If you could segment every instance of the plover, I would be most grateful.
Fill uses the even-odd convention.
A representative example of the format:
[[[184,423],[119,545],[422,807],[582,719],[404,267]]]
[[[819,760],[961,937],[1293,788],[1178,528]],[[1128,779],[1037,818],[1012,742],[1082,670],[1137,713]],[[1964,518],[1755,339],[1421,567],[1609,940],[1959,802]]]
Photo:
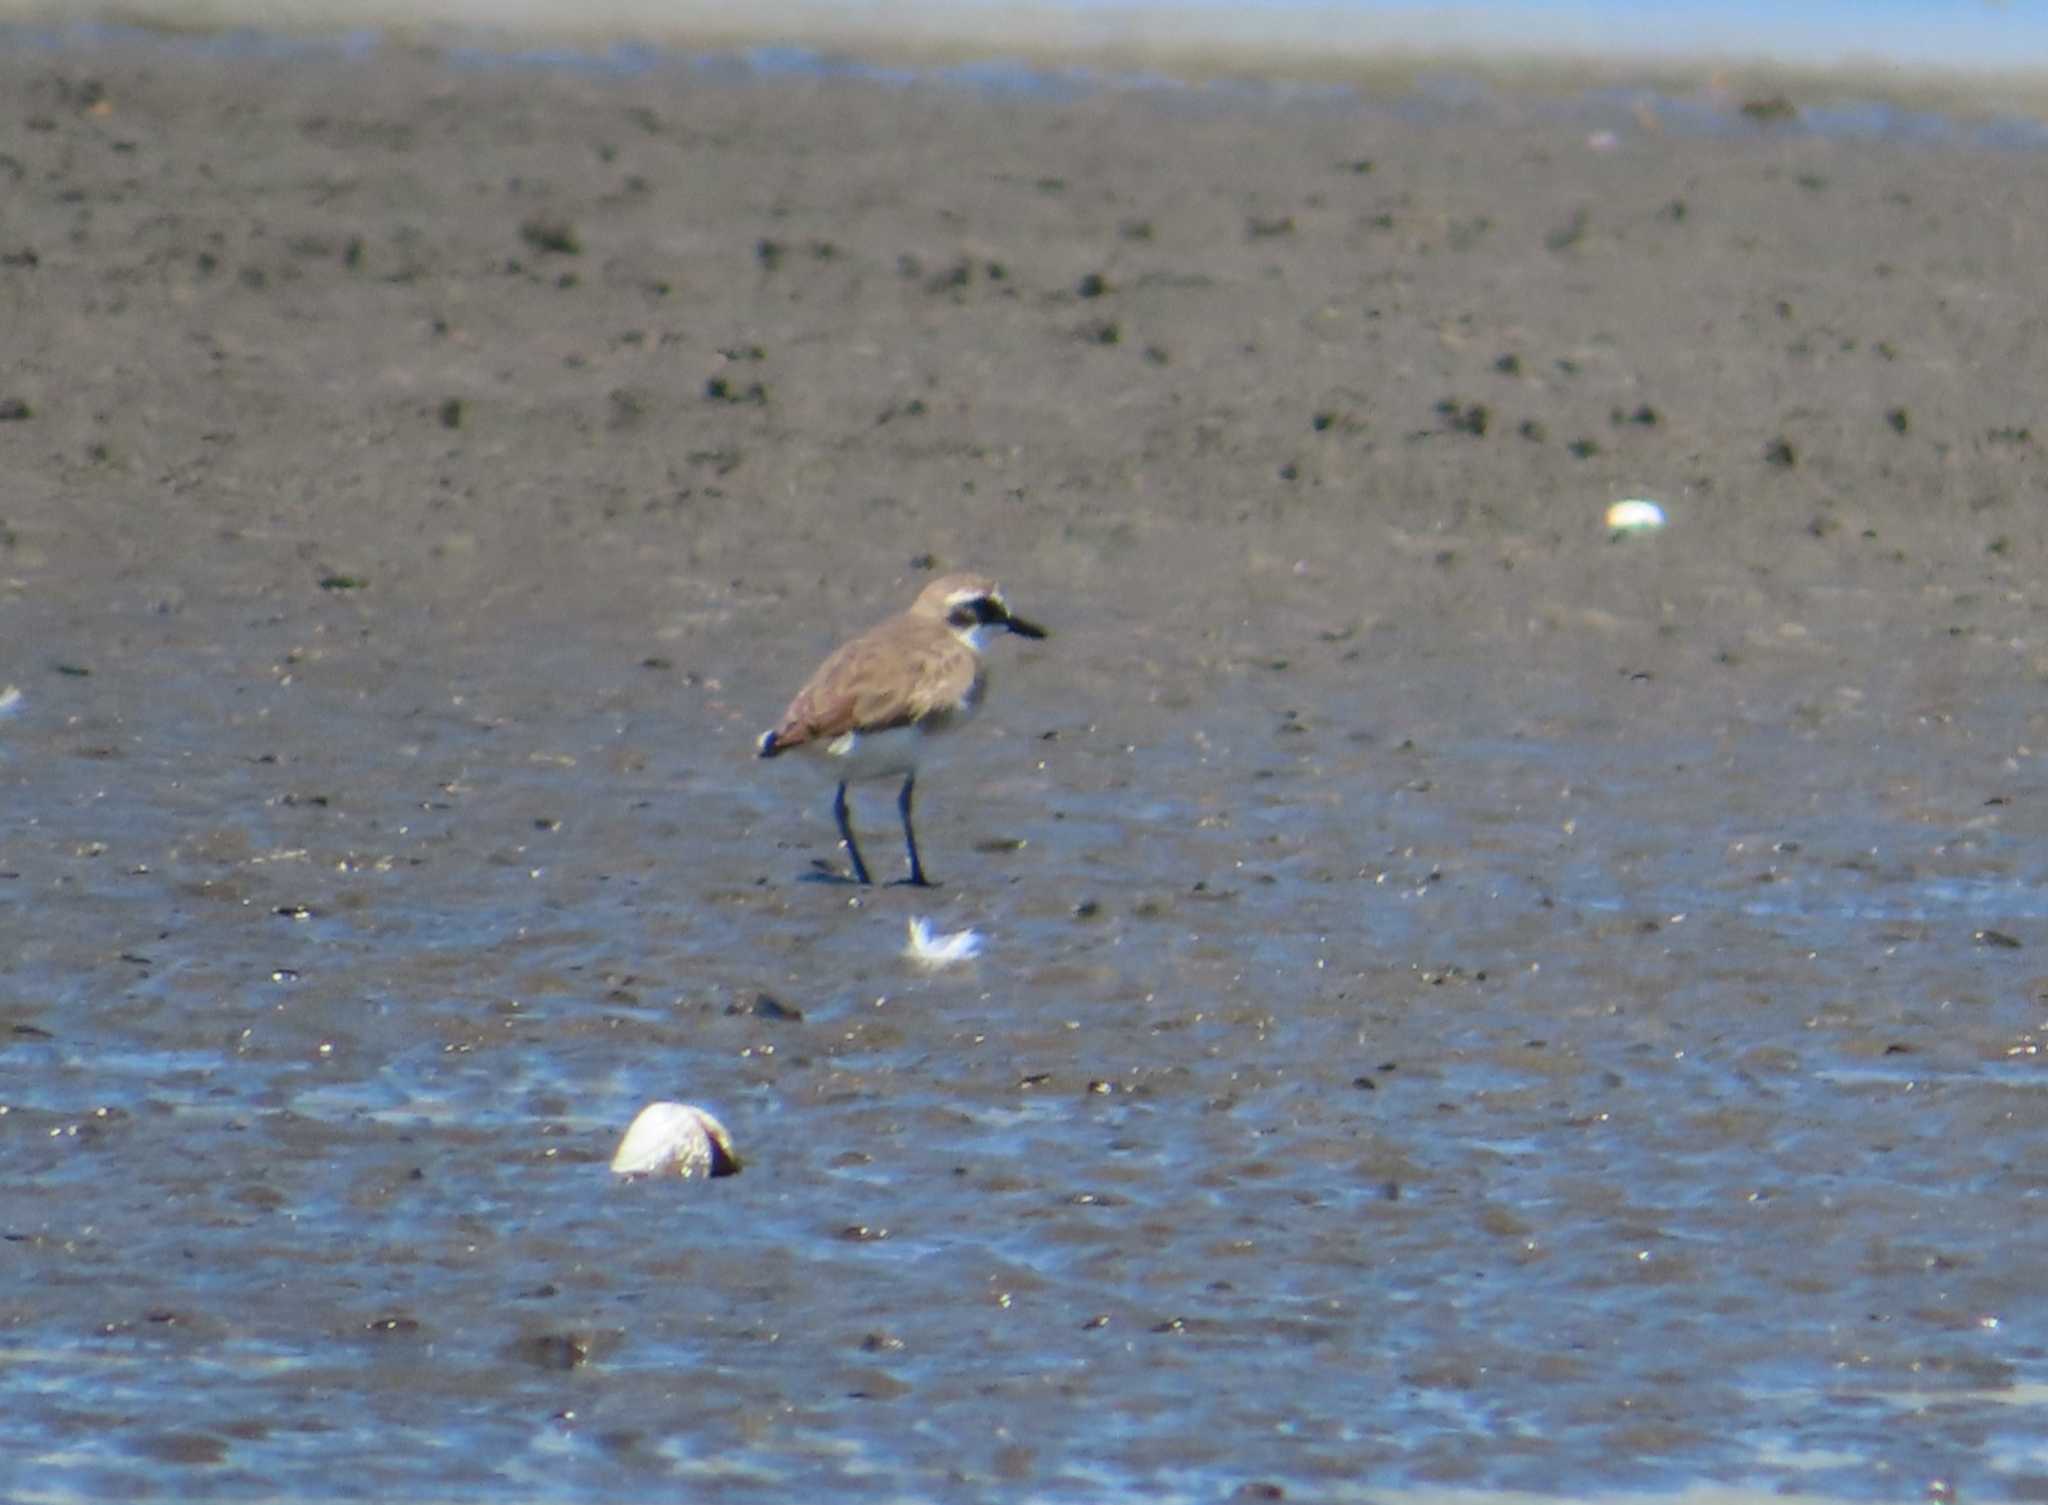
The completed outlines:
[[[813,756],[837,783],[832,809],[857,883],[872,882],[848,819],[846,793],[849,782],[902,776],[898,800],[909,860],[909,885],[927,886],[912,825],[912,803],[918,765],[928,740],[963,726],[979,708],[988,679],[981,652],[992,637],[1003,632],[1042,640],[1046,629],[1012,614],[994,580],[962,571],[928,583],[908,609],[848,641],[831,653],[791,702],[779,725],[759,738],[758,755],[769,759],[792,749]]]

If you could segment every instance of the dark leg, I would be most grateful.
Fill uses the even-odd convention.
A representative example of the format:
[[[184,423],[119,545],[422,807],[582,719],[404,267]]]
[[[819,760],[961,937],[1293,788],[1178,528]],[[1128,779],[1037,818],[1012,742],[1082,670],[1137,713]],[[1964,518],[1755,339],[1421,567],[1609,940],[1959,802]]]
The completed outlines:
[[[850,858],[855,881],[862,885],[869,885],[871,880],[860,853],[849,821],[846,799],[847,786],[844,781],[838,784],[833,805],[833,810],[844,846]]]
[[[910,869],[910,875],[906,881],[909,886],[928,887],[932,886],[925,877],[919,856],[912,821],[912,805],[914,790],[915,776],[914,772],[907,775],[899,793],[898,804],[905,835]]]

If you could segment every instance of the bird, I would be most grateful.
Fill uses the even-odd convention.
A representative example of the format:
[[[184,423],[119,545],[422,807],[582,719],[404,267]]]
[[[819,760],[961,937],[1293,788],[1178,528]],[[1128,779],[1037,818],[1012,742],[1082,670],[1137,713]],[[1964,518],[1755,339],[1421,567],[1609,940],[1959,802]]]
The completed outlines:
[[[791,701],[779,724],[758,739],[757,755],[766,760],[794,750],[816,759],[837,783],[832,809],[858,885],[872,882],[848,818],[846,795],[849,783],[901,776],[898,803],[908,856],[910,886],[929,888],[913,829],[912,804],[918,768],[927,743],[964,725],[978,711],[988,683],[982,650],[998,635],[1011,634],[1034,640],[1047,638],[1048,630],[1011,612],[996,581],[975,572],[949,573],[926,584],[907,610],[844,642],[827,657]]]

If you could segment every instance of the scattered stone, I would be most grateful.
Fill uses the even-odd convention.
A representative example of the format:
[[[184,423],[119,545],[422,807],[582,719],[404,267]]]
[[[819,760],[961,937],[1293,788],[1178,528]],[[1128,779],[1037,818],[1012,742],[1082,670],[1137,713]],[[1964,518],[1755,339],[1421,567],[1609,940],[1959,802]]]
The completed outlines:
[[[1490,410],[1482,403],[1461,403],[1457,397],[1446,397],[1437,403],[1434,410],[1439,416],[1446,431],[1484,437],[1490,422]]]
[[[523,241],[538,251],[551,254],[578,255],[582,249],[580,239],[572,223],[564,219],[541,215],[530,218],[521,224],[519,232]]]
[[[1583,239],[1590,222],[1590,210],[1583,205],[1575,209],[1566,223],[1551,230],[1544,237],[1545,248],[1553,252],[1562,252],[1575,246]]]
[[[800,1009],[785,1004],[767,992],[759,992],[748,1002],[736,1002],[728,1006],[726,1013],[731,1016],[748,1015],[776,1022],[802,1022],[804,1015]]]
[[[767,398],[766,385],[757,381],[742,387],[724,377],[714,377],[707,380],[705,388],[706,400],[737,404],[765,405]]]

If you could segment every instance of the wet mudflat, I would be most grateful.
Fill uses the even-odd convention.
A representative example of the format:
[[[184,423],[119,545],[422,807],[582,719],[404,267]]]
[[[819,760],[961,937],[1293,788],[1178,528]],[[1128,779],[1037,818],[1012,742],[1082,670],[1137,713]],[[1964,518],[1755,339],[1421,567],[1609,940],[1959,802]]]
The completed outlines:
[[[2036,1223],[2044,1191],[2043,522],[2032,330],[2048,165],[2036,157],[1828,139],[1741,118],[1706,138],[1492,102],[1432,112],[1143,93],[1032,101],[866,83],[459,70],[425,55],[263,66],[163,46],[7,55],[0,283],[10,351],[0,583],[17,702],[0,722],[6,959],[0,974],[0,1478],[17,1498],[1331,1499],[1450,1487],[1565,1495],[1716,1486],[1866,1499],[2035,1497],[2048,1488]],[[824,649],[954,564],[991,569],[1052,640],[998,645],[991,707],[919,785],[929,894],[810,881],[836,855],[825,788],[750,747]],[[734,1131],[747,1170],[711,1184],[616,1180],[605,1167],[625,1123],[653,1098],[705,1103]],[[900,955],[912,915],[985,934],[978,962],[926,973]],[[1617,542],[1599,520],[1624,495],[1660,498],[1671,526]],[[886,789],[857,810],[876,873],[899,870]]]

